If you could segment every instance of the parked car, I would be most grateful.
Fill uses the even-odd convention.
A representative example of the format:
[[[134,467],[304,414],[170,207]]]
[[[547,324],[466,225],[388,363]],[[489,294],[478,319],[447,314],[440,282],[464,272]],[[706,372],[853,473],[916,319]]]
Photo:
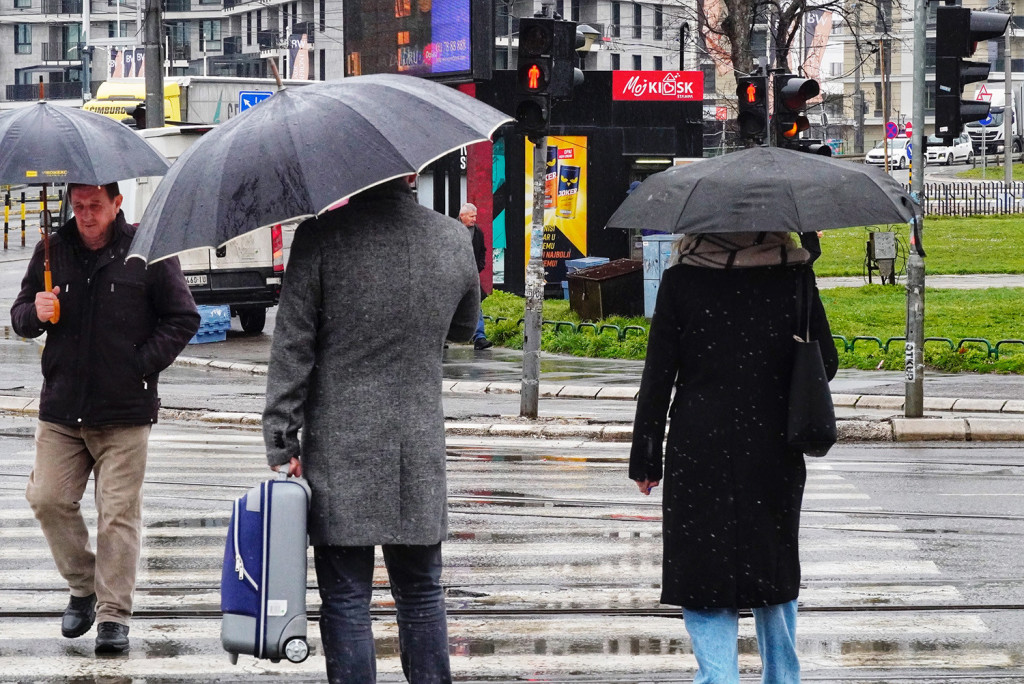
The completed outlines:
[[[970,138],[967,133],[963,133],[953,140],[951,145],[946,145],[942,139],[935,136],[928,136],[926,157],[928,163],[940,163],[948,166],[955,162],[963,161],[967,164],[972,164],[974,160],[973,146]]]
[[[864,162],[867,164],[885,166],[885,143],[888,142],[888,160],[890,169],[903,169],[909,166],[911,159],[911,155],[907,149],[911,142],[910,138],[898,138],[879,142],[866,154]]]

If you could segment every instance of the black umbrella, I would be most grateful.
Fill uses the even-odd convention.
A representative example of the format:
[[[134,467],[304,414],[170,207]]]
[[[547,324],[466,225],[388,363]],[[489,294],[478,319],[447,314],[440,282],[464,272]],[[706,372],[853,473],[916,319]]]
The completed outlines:
[[[413,77],[397,75],[370,75],[286,89],[208,133],[177,160],[159,186],[142,217],[130,253],[151,261],[198,247],[219,245],[257,228],[321,213],[344,199],[381,182],[419,172],[432,161],[464,145],[488,139],[500,125],[510,120],[505,114],[450,87]]]
[[[167,160],[135,132],[120,123],[102,115],[79,109],[38,102],[0,115],[0,184],[38,184],[71,182],[92,185],[101,185],[128,178],[163,175],[169,167]]]
[[[713,233],[770,231],[789,232],[806,232],[846,227],[910,222],[915,214],[915,205],[907,193],[889,175],[864,165],[781,148],[756,147],[683,166],[677,166],[649,177],[626,198],[608,221],[607,227],[630,229],[646,229],[671,233]]]

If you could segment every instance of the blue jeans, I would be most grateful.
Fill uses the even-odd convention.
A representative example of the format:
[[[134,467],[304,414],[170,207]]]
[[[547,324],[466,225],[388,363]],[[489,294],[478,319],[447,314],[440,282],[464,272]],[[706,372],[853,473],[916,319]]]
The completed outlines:
[[[375,651],[369,610],[374,566],[374,547],[317,546],[314,550],[314,559],[322,604],[320,626],[329,684],[371,684],[376,681]],[[396,605],[402,668],[409,684],[442,684],[451,682],[444,594],[439,581],[442,567],[441,548],[439,544],[428,546],[383,545],[383,553]]]
[[[683,613],[686,629],[690,636],[694,654],[698,663],[698,671],[694,680],[694,684],[739,684],[738,649],[738,611],[731,609],[694,610],[683,607]],[[798,684],[800,680],[800,668],[795,648],[796,634],[797,600],[786,603],[753,609],[758,645],[763,668],[762,684]]]
[[[473,336],[474,341],[485,338],[485,321],[482,313],[481,312],[477,328]]]

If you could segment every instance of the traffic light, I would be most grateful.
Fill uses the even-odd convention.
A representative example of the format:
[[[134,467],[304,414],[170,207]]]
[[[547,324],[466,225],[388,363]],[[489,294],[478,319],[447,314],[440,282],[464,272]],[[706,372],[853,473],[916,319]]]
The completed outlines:
[[[551,82],[549,91],[552,98],[559,99],[571,99],[573,89],[582,83],[584,78],[583,72],[577,67],[579,60],[577,49],[585,45],[585,38],[582,33],[578,32],[576,22],[561,20],[554,20],[552,58]]]
[[[818,139],[800,139],[789,145],[793,149],[823,156],[832,157],[832,148]]]
[[[520,18],[519,31],[519,48],[517,64],[517,93],[514,112],[518,131],[533,138],[546,136],[549,123],[555,42],[556,20],[546,17]]]
[[[776,140],[778,147],[789,147],[795,149],[804,149],[798,144],[799,134],[810,127],[809,121],[804,112],[807,102],[819,94],[820,88],[817,81],[800,77],[793,74],[776,75],[775,84],[774,115],[773,121],[777,136]]]
[[[750,76],[737,78],[738,112],[738,119],[739,131],[742,138],[762,142],[768,133],[767,76]]]
[[[952,6],[938,6],[937,11],[936,29],[935,134],[948,144],[960,134],[965,123],[985,119],[989,113],[988,102],[961,99],[964,88],[967,84],[986,80],[990,71],[990,64],[986,62],[974,62],[963,60],[975,52],[978,42],[1001,36],[1006,30],[1010,15],[978,11]]]

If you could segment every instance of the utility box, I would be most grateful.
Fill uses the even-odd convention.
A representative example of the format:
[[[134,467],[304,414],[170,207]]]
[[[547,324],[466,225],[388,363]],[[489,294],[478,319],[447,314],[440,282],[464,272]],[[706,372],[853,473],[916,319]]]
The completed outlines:
[[[568,275],[570,309],[579,315],[581,319],[595,321],[616,315],[621,316],[638,316],[643,314],[643,262],[627,259],[620,259],[606,264],[578,270]]]
[[[644,314],[648,319],[653,316],[658,291],[663,273],[670,266],[673,244],[682,236],[675,234],[661,234],[643,237],[643,260]]]

